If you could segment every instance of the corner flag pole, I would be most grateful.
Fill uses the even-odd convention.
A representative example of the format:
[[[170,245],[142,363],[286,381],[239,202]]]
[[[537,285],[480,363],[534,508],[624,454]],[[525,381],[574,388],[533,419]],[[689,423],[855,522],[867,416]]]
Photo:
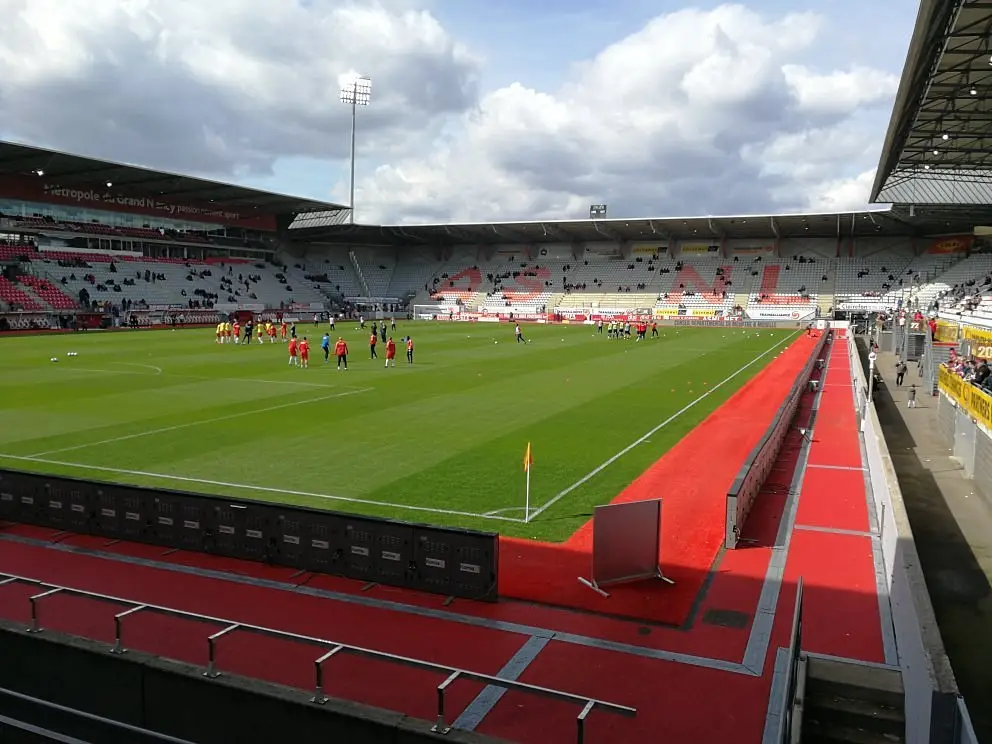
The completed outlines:
[[[524,460],[524,468],[526,476],[525,507],[525,523],[529,522],[531,513],[530,504],[530,490],[531,472],[533,461],[531,450],[531,444],[528,442]]]

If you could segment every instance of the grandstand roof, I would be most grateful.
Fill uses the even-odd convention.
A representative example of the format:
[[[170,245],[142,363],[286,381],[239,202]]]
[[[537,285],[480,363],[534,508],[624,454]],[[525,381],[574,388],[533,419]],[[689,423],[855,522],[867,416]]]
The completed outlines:
[[[992,150],[989,146],[992,124],[992,3],[987,0],[922,0],[871,195],[872,202],[931,204],[992,204]]]
[[[447,245],[637,241],[644,242],[678,240],[718,241],[722,238],[767,240],[775,236],[782,238],[925,235],[971,233],[975,222],[973,213],[964,214],[948,208],[916,209],[883,208],[857,212],[803,214],[584,220],[495,222],[455,224],[395,225],[341,225],[292,229],[295,238],[316,243],[398,246],[407,245]]]
[[[108,181],[124,195],[138,198],[149,197],[177,203],[210,203],[216,207],[268,215],[288,215],[316,211],[333,213],[348,209],[344,206],[300,197],[288,196],[189,176],[157,171],[137,166],[112,162],[14,143],[0,141],[0,176],[41,176],[47,181],[65,187],[104,189]]]

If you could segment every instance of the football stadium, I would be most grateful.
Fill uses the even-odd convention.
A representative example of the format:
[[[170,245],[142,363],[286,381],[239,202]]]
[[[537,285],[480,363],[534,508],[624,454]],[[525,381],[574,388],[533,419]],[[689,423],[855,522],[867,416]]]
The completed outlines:
[[[992,183],[987,152],[988,5],[923,0],[867,212],[612,219],[607,204],[590,205],[589,219],[402,226],[355,224],[350,206],[304,199],[10,143],[0,149],[0,741],[244,743],[294,741],[566,744],[876,742],[974,744],[989,730],[988,576],[968,550],[970,535],[948,535],[947,514],[979,526],[992,498]]]

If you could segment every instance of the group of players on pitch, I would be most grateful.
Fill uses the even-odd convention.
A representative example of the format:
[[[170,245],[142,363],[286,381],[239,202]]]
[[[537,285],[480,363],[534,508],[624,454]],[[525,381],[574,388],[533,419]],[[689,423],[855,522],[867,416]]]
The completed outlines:
[[[278,340],[288,345],[289,365],[304,369],[309,367],[310,343],[307,337],[298,338],[296,324],[282,321],[277,328],[275,323],[259,321],[256,325],[250,318],[243,327],[237,320],[219,323],[216,330],[216,344],[232,343],[242,345],[250,345],[253,337],[257,338],[257,343],[262,344],[267,337],[272,344]],[[373,321],[369,342],[371,359],[378,359],[377,348],[380,336],[385,347],[385,367],[395,367],[396,343],[387,333],[385,321]],[[323,352],[325,364],[329,363],[332,350],[339,370],[347,370],[349,349],[346,341],[341,336],[332,344],[329,332],[336,329],[333,315],[329,322],[330,329],[322,337],[320,347]],[[414,345],[411,336],[401,339],[405,345],[408,365],[414,363]],[[366,329],[365,318],[359,318],[359,329]],[[396,319],[390,319],[390,329],[396,331]]]

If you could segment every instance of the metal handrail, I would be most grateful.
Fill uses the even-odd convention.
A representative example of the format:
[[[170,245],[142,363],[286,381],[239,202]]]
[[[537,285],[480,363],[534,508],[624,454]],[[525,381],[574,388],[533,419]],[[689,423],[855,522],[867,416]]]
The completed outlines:
[[[580,705],[582,709],[576,718],[577,744],[585,744],[585,721],[595,709],[629,718],[637,717],[635,708],[598,699],[463,669],[315,637],[230,620],[158,605],[142,603],[104,594],[61,586],[35,579],[0,572],[0,586],[17,583],[34,585],[46,590],[30,596],[30,633],[42,632],[39,616],[39,601],[60,594],[83,597],[115,604],[130,605],[129,609],[114,615],[114,643],[110,653],[121,654],[126,652],[123,642],[123,620],[141,611],[219,625],[224,628],[207,636],[208,662],[203,676],[216,679],[222,673],[217,669],[216,644],[224,636],[237,631],[247,632],[324,647],[330,649],[314,661],[314,693],[309,702],[323,705],[328,699],[324,694],[324,663],[337,655],[346,654],[380,660],[433,672],[443,673],[448,676],[437,688],[437,718],[430,731],[447,734],[453,728],[445,720],[445,692],[458,680],[465,679],[505,689],[537,695]]]

